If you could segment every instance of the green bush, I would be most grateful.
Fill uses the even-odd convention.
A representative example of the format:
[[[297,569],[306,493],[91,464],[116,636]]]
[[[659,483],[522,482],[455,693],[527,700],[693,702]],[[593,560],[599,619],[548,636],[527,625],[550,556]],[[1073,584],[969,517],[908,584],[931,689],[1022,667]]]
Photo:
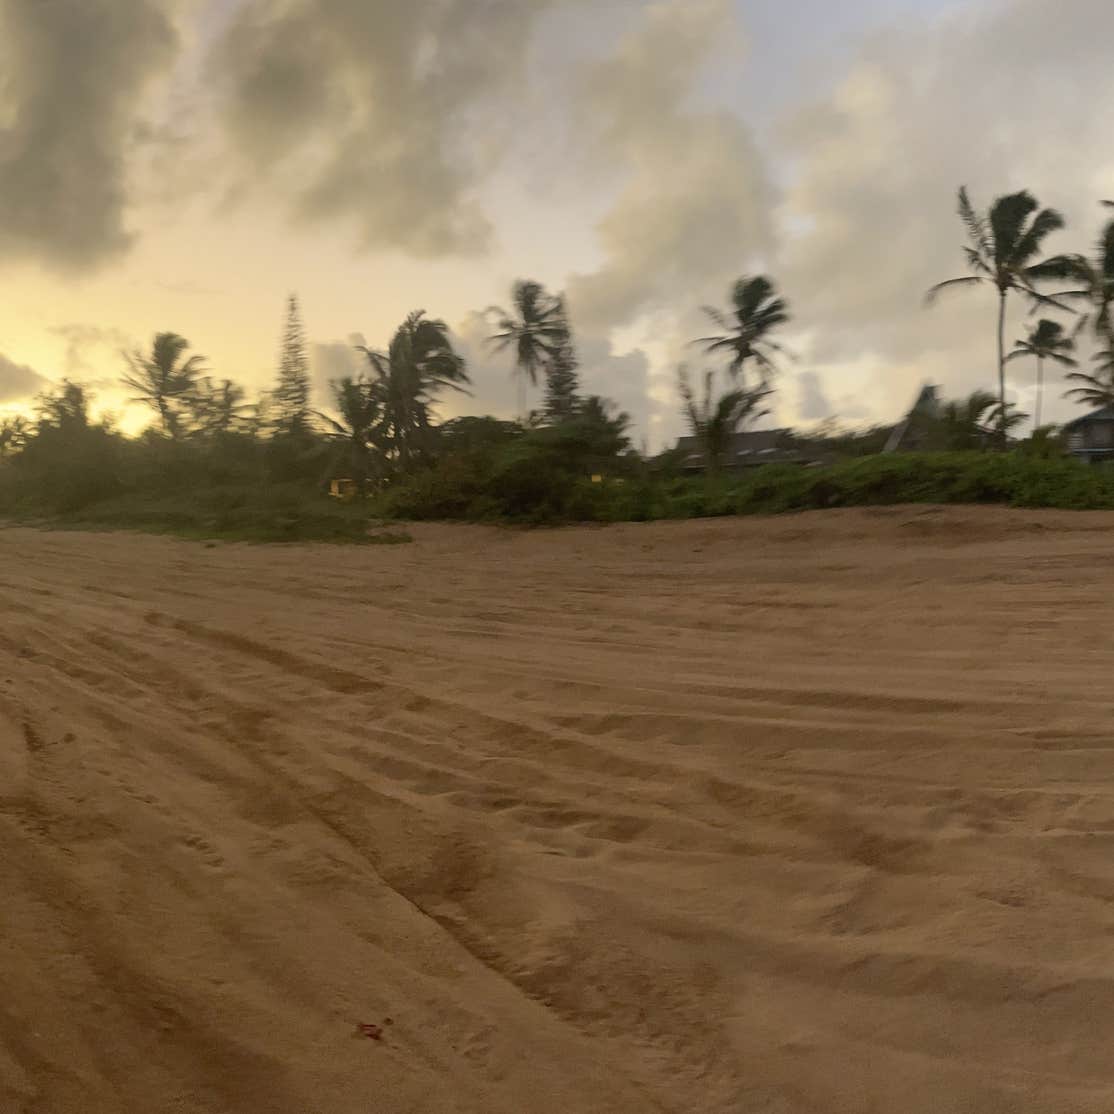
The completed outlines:
[[[404,482],[386,494],[378,508],[385,514],[414,519],[492,519],[529,523],[568,521],[633,521],[778,513],[825,508],[912,503],[985,504],[1074,509],[1114,508],[1114,469],[1091,467],[1066,458],[1047,458],[1031,454],[955,453],[907,454],[857,458],[819,469],[776,464],[721,478],[672,477],[646,469],[626,468],[624,475],[603,475],[603,483],[591,483],[586,464],[579,470],[544,444],[526,437],[483,458],[446,458],[429,471]]]

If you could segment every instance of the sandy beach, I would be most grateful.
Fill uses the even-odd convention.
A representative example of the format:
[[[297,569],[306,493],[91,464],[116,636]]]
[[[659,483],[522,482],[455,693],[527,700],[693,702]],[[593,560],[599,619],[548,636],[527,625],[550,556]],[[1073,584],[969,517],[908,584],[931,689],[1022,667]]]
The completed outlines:
[[[7,1114],[693,1114],[1109,1114],[1114,1093],[1114,515],[895,507],[791,517],[522,532],[475,527],[417,527],[412,545],[249,547],[116,534],[0,530],[0,1110]]]

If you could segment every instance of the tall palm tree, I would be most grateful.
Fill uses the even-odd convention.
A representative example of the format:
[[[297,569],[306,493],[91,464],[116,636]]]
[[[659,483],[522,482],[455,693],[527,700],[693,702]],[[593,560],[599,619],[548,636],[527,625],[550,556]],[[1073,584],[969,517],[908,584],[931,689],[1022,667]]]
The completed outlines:
[[[972,274],[938,283],[927,293],[930,304],[944,289],[981,284],[992,284],[998,293],[998,353],[999,439],[1004,445],[1008,431],[1004,423],[1008,415],[1005,388],[1005,321],[1008,295],[1014,290],[1028,297],[1035,303],[1065,308],[1062,304],[1038,291],[1036,286],[1039,282],[1070,277],[1075,264],[1071,257],[1060,255],[1045,259],[1039,258],[1043,242],[1048,235],[1064,226],[1064,218],[1056,210],[1040,207],[1039,202],[1027,191],[1001,196],[994,201],[986,215],[977,213],[964,186],[958,190],[958,211],[970,239],[964,250]]]
[[[1077,368],[1077,361],[1069,354],[1074,351],[1074,341],[1059,322],[1045,318],[1040,320],[1025,339],[1016,342],[1014,349],[1006,358],[1007,362],[1024,357],[1034,357],[1037,363],[1037,390],[1034,421],[1034,428],[1040,428],[1044,377],[1044,362],[1049,359],[1064,367]]]
[[[696,398],[686,370],[683,366],[678,371],[678,385],[683,404],[683,411],[692,433],[700,445],[704,456],[706,474],[716,474],[722,466],[733,435],[743,426],[766,415],[769,411],[761,407],[762,402],[772,392],[764,386],[749,390],[738,386],[716,399],[713,392],[715,375],[713,371],[705,371],[702,398]]]
[[[1067,380],[1080,384],[1065,393],[1065,397],[1096,408],[1114,406],[1114,345],[1095,354],[1094,359],[1097,368],[1092,375],[1081,371],[1072,372],[1066,376]]]
[[[383,411],[383,398],[378,384],[361,377],[347,377],[331,382],[335,405],[340,421],[326,414],[319,415],[328,425],[331,438],[345,448],[350,478],[356,483],[358,492],[364,495],[369,472],[371,446],[379,444]]]
[[[176,439],[181,431],[179,408],[193,391],[205,357],[195,355],[182,359],[189,346],[188,341],[171,331],[156,334],[149,356],[137,351],[123,354],[131,370],[130,374],[123,377],[122,383],[138,393],[129,401],[144,402],[158,412],[165,433]]]
[[[526,399],[527,382],[536,387],[539,371],[559,352],[568,332],[562,299],[550,296],[542,285],[532,280],[518,280],[512,288],[512,307],[509,311],[496,306],[489,307],[487,314],[495,318],[494,327],[498,330],[487,339],[497,352],[513,347],[518,385],[518,407],[520,420],[527,420]]]
[[[705,306],[702,311],[724,332],[692,342],[703,345],[706,353],[730,353],[729,371],[736,380],[741,376],[748,361],[753,360],[761,370],[760,382],[765,383],[776,370],[771,353],[781,353],[785,349],[770,339],[771,332],[790,321],[788,303],[777,295],[773,282],[765,276],[743,277],[736,281],[731,292],[732,307],[726,314],[713,307]]]
[[[381,403],[384,434],[396,461],[403,470],[407,470],[425,451],[429,441],[432,409],[444,388],[465,391],[470,382],[463,359],[453,348],[445,322],[426,318],[423,310],[410,314],[396,331],[385,354],[360,345],[373,371],[375,388]]]

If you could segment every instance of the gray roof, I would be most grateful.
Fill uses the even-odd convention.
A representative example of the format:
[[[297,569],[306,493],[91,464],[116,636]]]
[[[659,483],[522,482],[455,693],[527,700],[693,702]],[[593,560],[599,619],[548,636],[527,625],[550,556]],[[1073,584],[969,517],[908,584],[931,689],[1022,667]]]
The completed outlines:
[[[733,433],[729,447],[729,452],[750,452],[777,447],[779,441],[788,431],[784,429],[772,429],[768,430],[744,431]],[[696,452],[701,450],[701,442],[696,436],[687,435],[679,438],[678,448]]]
[[[1114,421],[1114,406],[1105,406],[1073,420],[1065,424],[1063,428],[1066,432],[1076,426],[1094,421]]]
[[[894,427],[883,449],[883,453],[892,453],[900,450],[905,443],[917,417],[936,418],[940,412],[939,388],[931,384],[926,384],[921,387],[913,406],[904,419]]]

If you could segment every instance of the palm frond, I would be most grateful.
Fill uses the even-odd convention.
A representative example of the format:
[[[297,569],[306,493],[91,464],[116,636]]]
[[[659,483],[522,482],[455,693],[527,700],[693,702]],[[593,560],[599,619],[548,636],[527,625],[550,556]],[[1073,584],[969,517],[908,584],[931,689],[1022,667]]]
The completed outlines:
[[[934,305],[942,291],[955,287],[981,284],[987,281],[981,276],[966,276],[962,277],[946,280],[931,287],[925,296],[925,304]]]
[[[970,200],[966,186],[961,186],[958,192],[958,212],[972,242],[975,251],[980,254],[985,261],[993,260],[993,251],[985,221],[974,208]]]

